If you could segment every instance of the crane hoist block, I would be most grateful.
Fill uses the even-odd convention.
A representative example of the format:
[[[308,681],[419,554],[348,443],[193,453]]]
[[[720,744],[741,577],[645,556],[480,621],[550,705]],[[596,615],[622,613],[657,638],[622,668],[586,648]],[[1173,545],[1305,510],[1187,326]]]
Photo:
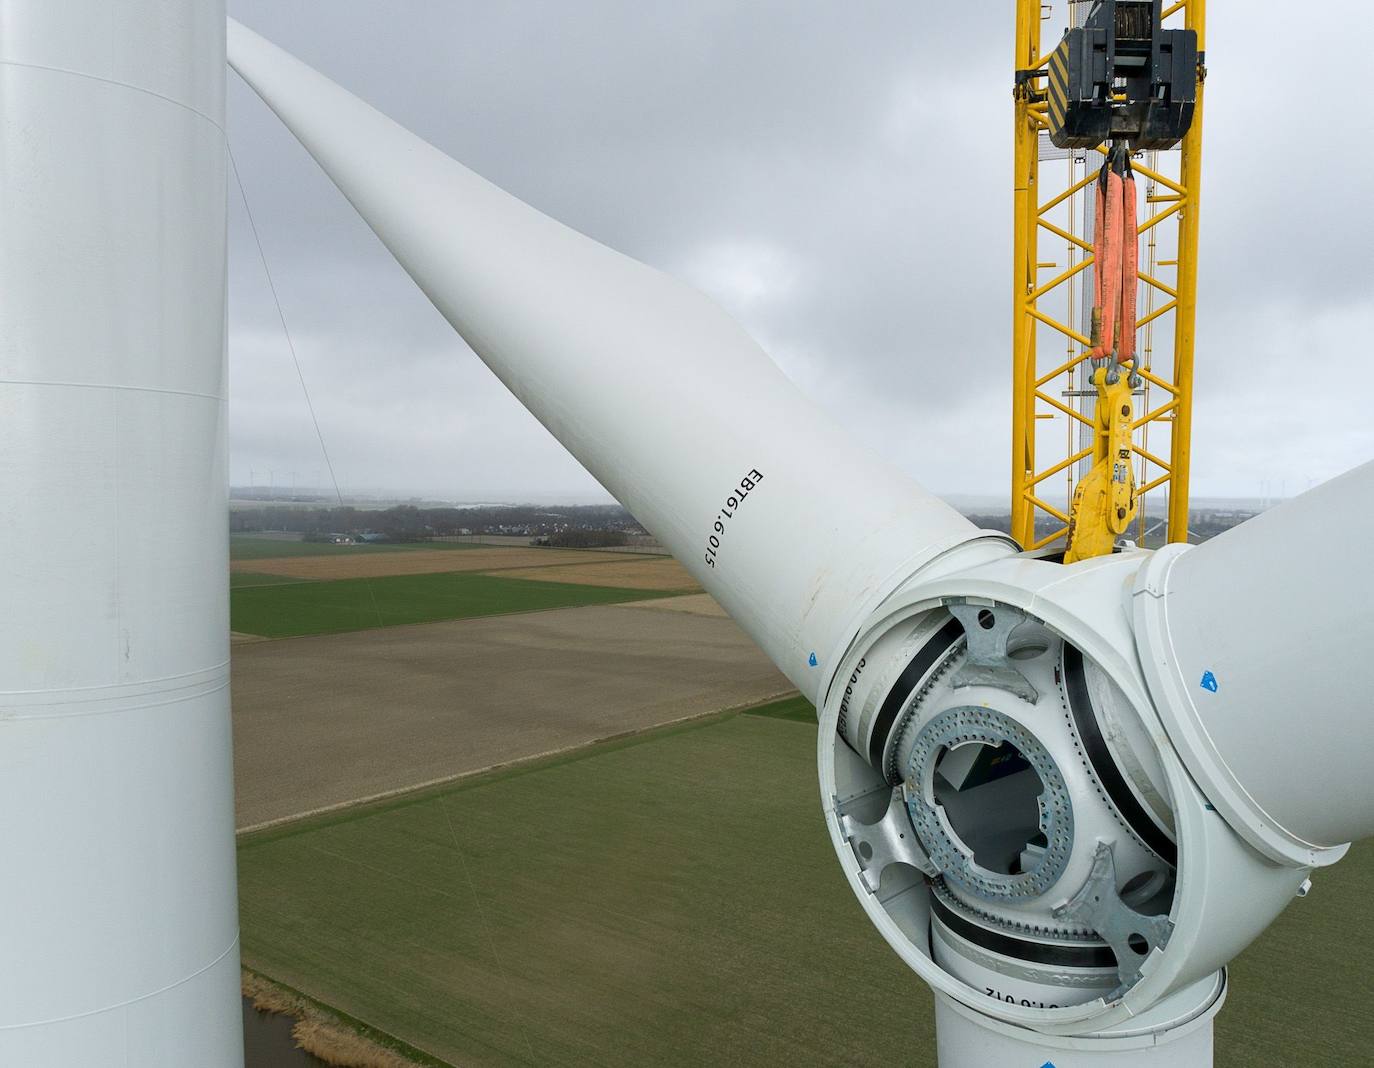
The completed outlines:
[[[1200,66],[1196,31],[1188,29],[1164,29],[1161,25],[1161,0],[1100,0],[1082,25],[1068,30],[1048,62],[1048,111],[1051,139],[1058,148],[1094,148],[1113,138],[1129,141],[1135,149],[1168,149],[1180,142],[1190,126],[1197,97]]]

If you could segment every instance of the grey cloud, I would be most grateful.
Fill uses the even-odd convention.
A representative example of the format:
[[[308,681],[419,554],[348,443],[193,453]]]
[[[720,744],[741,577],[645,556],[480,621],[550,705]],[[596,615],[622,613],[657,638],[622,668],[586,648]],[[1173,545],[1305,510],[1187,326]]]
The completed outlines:
[[[581,231],[698,284],[735,314],[818,403],[916,477],[940,492],[1004,494],[1009,446],[1010,4],[642,3],[236,1],[232,13],[493,181]],[[1296,490],[1374,455],[1374,432],[1352,389],[1329,388],[1355,372],[1359,340],[1374,332],[1368,218],[1354,207],[1370,185],[1348,111],[1316,102],[1355,98],[1359,70],[1323,62],[1319,22],[1258,5],[1212,6],[1194,490],[1200,495],[1255,494],[1261,479]],[[348,489],[384,486],[450,497],[591,496],[601,492],[466,350],[294,141],[241,84],[230,85],[231,140],[332,452]],[[293,373],[240,208],[233,209],[232,236],[233,479],[246,482],[249,470],[320,467]],[[1337,5],[1351,40],[1370,35],[1374,14],[1356,3]],[[1314,388],[1295,389],[1294,361]]]

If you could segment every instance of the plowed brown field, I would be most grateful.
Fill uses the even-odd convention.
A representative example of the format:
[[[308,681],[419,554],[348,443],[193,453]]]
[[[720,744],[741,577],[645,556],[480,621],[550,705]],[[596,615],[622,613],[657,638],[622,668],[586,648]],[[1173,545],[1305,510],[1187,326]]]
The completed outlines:
[[[236,801],[239,826],[249,826],[461,774],[501,763],[788,693],[790,684],[731,620],[683,613],[657,613],[619,605],[606,605],[234,645],[233,670]]]
[[[371,554],[280,557],[234,561],[231,570],[315,580],[369,578],[449,572],[475,572],[563,565],[600,563],[612,567],[619,566],[619,558],[609,553],[536,548],[510,548],[499,547],[462,550],[419,550]],[[591,584],[611,586],[620,584],[608,580]],[[645,563],[658,562],[655,557]]]
[[[686,590],[699,588],[693,578],[676,559],[659,557],[637,560],[604,560],[605,554],[600,554],[604,559],[592,563],[510,569],[489,572],[504,578],[528,579],[553,582],[649,590]]]

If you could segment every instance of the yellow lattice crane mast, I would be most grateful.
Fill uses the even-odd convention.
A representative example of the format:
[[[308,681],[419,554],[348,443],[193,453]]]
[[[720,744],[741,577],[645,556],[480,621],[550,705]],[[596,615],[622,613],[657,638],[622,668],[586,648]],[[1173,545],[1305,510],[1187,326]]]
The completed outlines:
[[[1026,548],[1041,549],[1063,540],[1065,562],[1105,555],[1133,531],[1141,544],[1161,525],[1169,542],[1187,540],[1188,491],[1205,43],[1205,0],[1182,0],[1167,7],[1159,0],[1068,0],[1069,27],[1051,53],[1041,56],[1042,25],[1057,5],[1017,0],[1013,366],[1012,533]],[[1151,526],[1145,497],[1154,490],[1168,490],[1167,517]],[[1063,476],[1063,507],[1053,502],[1055,476]],[[1062,251],[1064,262],[1041,257]]]

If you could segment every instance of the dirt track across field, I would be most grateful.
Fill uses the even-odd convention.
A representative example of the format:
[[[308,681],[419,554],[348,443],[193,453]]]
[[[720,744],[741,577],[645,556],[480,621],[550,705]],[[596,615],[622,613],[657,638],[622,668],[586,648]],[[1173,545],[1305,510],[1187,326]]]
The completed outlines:
[[[232,666],[237,824],[246,827],[466,773],[494,765],[789,692],[790,684],[729,619],[687,612],[659,612],[618,604],[234,645]]]
[[[461,550],[417,550],[369,554],[348,554],[328,556],[302,556],[239,560],[231,564],[231,570],[315,580],[368,578],[449,572],[474,572],[586,564],[619,567],[651,566],[660,562],[657,558],[632,559],[628,561],[610,553],[537,548],[515,548],[495,547]],[[617,584],[608,581],[593,584],[612,586]]]
[[[630,602],[622,606],[639,610],[683,613],[721,619],[728,618],[727,613],[711,595],[703,593],[661,599]]]
[[[496,570],[489,573],[500,577],[645,590],[674,590],[699,588],[696,582],[683,566],[675,559],[654,557],[649,559],[618,561],[600,561],[593,563]]]

